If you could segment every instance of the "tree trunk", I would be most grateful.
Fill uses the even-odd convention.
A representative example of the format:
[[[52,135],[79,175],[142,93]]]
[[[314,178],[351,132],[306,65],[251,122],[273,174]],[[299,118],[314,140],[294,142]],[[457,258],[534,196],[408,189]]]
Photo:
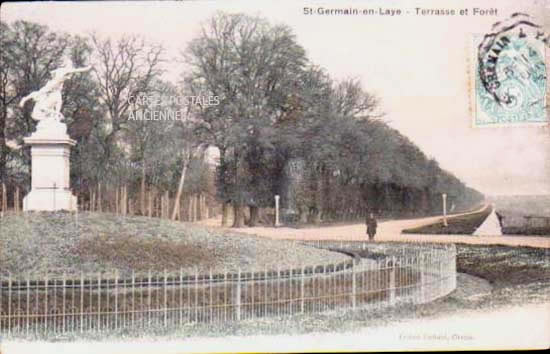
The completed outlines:
[[[90,189],[90,211],[93,212],[95,211],[95,191],[92,189]]]
[[[123,211],[123,215],[126,216],[128,211],[127,187],[125,184],[123,187],[123,194],[122,203],[123,203],[122,207]]]
[[[225,159],[226,153],[226,147],[219,147],[220,152],[219,165],[219,173],[218,180],[219,186],[222,202],[222,215],[221,226],[226,228],[229,224],[229,212],[230,204],[227,200],[227,180],[226,182],[227,173],[226,172],[228,167]]]
[[[117,214],[118,215],[120,211],[119,209],[120,203],[119,190],[118,185],[115,189],[115,214]]]
[[[146,174],[145,164],[145,160],[143,160],[142,165],[141,185],[140,192],[140,210],[142,216],[146,215],[145,198]]]
[[[170,202],[169,191],[166,191],[165,194],[165,213],[164,218],[168,219],[170,215],[169,216]]]
[[[161,193],[159,199],[160,197],[160,204],[159,202],[160,208],[160,216],[158,216],[162,219],[164,218],[165,212],[164,194],[165,193]]]
[[[6,144],[6,121],[8,113],[7,106],[4,101],[3,106],[2,114],[0,118],[0,180],[4,180],[7,175],[6,164],[7,166],[7,158],[8,148]]]
[[[159,190],[159,194],[155,194],[155,198],[154,202],[155,204],[154,208],[155,212],[154,213],[158,218],[162,218],[161,211],[161,205],[162,197]],[[157,195],[161,195],[159,196],[157,198]]]
[[[188,163],[187,161],[184,161],[183,164],[179,183],[178,188],[175,199],[174,207],[172,213],[172,220],[175,220],[177,213],[179,213],[181,195],[182,193],[185,180]]]
[[[257,206],[250,206],[250,217],[249,226],[252,227],[257,226],[259,220],[260,214],[260,208]]]
[[[223,227],[227,227],[229,222],[229,208],[230,204],[229,203],[224,201],[223,203],[222,201],[222,217],[221,226]]]
[[[236,203],[233,203],[234,217],[234,221],[232,227],[235,228],[240,228],[244,227],[244,210],[243,206]]]
[[[315,210],[312,220],[314,224],[320,224],[321,222],[321,214],[322,214],[320,210],[316,209]]]
[[[196,195],[192,195],[191,197],[192,203],[192,220],[193,222],[197,221],[197,199]]]
[[[203,196],[202,193],[199,193],[198,196],[198,220],[203,220],[204,216],[203,200]]]
[[[300,206],[299,208],[298,206],[299,219],[299,223],[307,223],[308,217],[307,207],[306,209],[304,206]]]
[[[98,183],[98,192],[97,190],[98,196],[98,211],[101,212],[102,212],[102,196],[101,187],[101,183]]]
[[[20,192],[19,187],[16,187],[16,189],[14,199],[14,208],[17,213],[20,211],[20,203],[19,205],[20,197]]]
[[[153,214],[153,194],[151,188],[148,193],[148,217],[151,218]]]
[[[7,196],[6,187],[4,183],[2,183],[2,201],[1,208],[3,213],[7,212]]]

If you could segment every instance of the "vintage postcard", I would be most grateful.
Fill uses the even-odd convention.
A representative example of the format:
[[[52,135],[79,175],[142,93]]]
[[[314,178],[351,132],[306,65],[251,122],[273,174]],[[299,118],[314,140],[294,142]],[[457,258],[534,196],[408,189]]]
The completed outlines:
[[[498,1],[373,0],[208,0],[186,1],[5,2],[0,10],[0,353],[133,353],[244,352],[349,352],[450,350],[546,349],[550,347],[550,129],[549,122],[550,4],[548,0]]]

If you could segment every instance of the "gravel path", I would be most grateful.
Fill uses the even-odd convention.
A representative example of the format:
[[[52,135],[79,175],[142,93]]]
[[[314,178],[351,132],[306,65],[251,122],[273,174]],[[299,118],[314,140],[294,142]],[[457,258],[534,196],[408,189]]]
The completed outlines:
[[[498,218],[496,214],[496,209],[493,204],[491,213],[489,215],[482,224],[477,228],[473,234],[475,236],[502,236],[502,230]]]
[[[497,244],[513,246],[525,246],[550,248],[550,234],[546,237],[530,236],[514,236],[510,235],[502,236],[495,235],[487,236],[452,235],[428,235],[402,234],[401,230],[426,225],[442,220],[440,216],[423,218],[383,221],[379,223],[376,237],[376,241],[424,242],[447,243],[486,244]],[[333,226],[325,226],[313,228],[265,227],[256,227],[236,229],[241,233],[252,234],[274,239],[324,240],[366,240],[366,228],[364,224],[358,222],[357,224]],[[219,228],[220,222],[219,218],[204,220],[203,224]],[[453,216],[465,215],[466,213]]]

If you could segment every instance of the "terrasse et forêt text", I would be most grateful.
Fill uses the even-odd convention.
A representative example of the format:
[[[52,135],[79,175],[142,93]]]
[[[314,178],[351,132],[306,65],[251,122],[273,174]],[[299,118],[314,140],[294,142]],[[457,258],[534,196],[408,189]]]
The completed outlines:
[[[331,8],[319,7],[315,8],[311,7],[303,7],[303,15],[367,15],[392,16],[410,15],[423,16],[456,16],[454,15],[466,16],[470,15],[477,16],[498,16],[498,8],[467,8],[457,9],[445,8],[437,9],[416,7],[412,9],[384,8]]]

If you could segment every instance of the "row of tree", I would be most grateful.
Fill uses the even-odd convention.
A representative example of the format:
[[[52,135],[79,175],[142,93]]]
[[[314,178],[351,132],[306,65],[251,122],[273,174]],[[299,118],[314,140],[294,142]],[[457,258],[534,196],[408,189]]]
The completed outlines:
[[[186,87],[193,92],[222,97],[220,105],[195,109],[196,128],[201,140],[219,148],[218,194],[225,207],[231,202],[235,211],[234,226],[242,226],[244,220],[243,207],[250,207],[250,224],[254,225],[258,219],[259,208],[273,205],[274,194],[283,194],[283,207],[294,206],[301,220],[317,221],[363,216],[367,210],[391,214],[415,213],[423,214],[441,210],[441,193],[448,193],[456,208],[466,208],[483,199],[481,194],[467,187],[451,174],[441,169],[435,161],[426,157],[412,142],[382,121],[377,98],[363,90],[361,83],[353,79],[336,82],[321,68],[314,65],[307,59],[305,50],[298,44],[290,28],[283,25],[272,25],[260,18],[243,15],[230,16],[219,14],[206,23],[200,35],[189,44],[184,56],[191,69],[186,78]],[[293,179],[286,171],[292,161],[301,162]]]
[[[36,123],[30,118],[31,104],[17,107],[21,98],[44,85],[50,77],[50,71],[61,65],[64,55],[69,55],[75,66],[93,65],[92,75],[75,75],[65,84],[62,110],[72,138],[78,141],[71,157],[73,188],[83,195],[99,183],[130,186],[130,192],[143,202],[148,186],[168,191],[179,201],[182,193],[211,193],[223,206],[223,223],[227,223],[229,206],[234,210],[234,227],[245,224],[245,207],[250,209],[248,224],[253,225],[259,221],[262,208],[272,207],[274,194],[283,195],[283,207],[297,213],[302,221],[335,220],[363,216],[367,209],[381,213],[430,213],[440,208],[441,193],[448,193],[456,207],[466,208],[483,198],[426,156],[408,139],[384,123],[377,98],[365,91],[358,80],[335,81],[321,68],[311,63],[289,27],[271,24],[262,18],[239,14],[218,13],[202,25],[202,31],[182,50],[181,59],[186,64],[180,81],[174,83],[162,78],[168,64],[161,45],[146,42],[138,36],[125,36],[116,40],[92,34],[86,37],[53,32],[44,26],[27,22],[1,23],[0,92],[0,178],[10,186],[29,186],[29,149],[22,149],[22,138],[33,131]],[[130,119],[137,111],[185,111],[185,120],[145,121]],[[180,104],[165,97],[216,97],[219,104]],[[209,181],[208,157],[212,151],[218,151],[215,191]],[[160,105],[128,99],[139,95],[160,97]],[[178,213],[176,202],[172,214]]]

